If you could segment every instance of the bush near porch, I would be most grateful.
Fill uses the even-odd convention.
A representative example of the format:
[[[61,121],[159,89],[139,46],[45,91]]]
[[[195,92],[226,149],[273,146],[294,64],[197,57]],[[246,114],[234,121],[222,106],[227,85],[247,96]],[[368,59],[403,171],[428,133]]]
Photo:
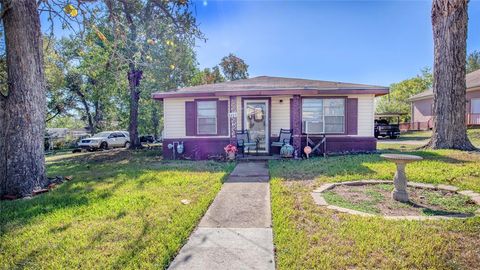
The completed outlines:
[[[288,162],[270,161],[273,227],[276,250],[276,260],[278,269],[435,269],[476,269],[480,263],[480,217],[459,220],[437,221],[391,221],[378,217],[368,218],[339,213],[314,204],[309,192],[327,182],[339,182],[364,179],[393,179],[396,165],[383,159],[377,154],[371,155],[355,155],[318,158],[300,162],[292,161]],[[466,153],[458,151],[443,150],[413,151],[408,145],[405,149],[409,153],[424,157],[423,161],[407,165],[407,175],[411,181],[429,183],[444,183],[480,192],[480,153]],[[385,150],[391,152],[399,152],[396,150]]]
[[[186,240],[218,192],[225,177],[233,169],[232,165],[209,162],[199,162],[161,161],[156,151],[139,151],[113,150],[108,152],[58,155],[47,158],[49,176],[64,175],[72,175],[73,179],[50,192],[37,196],[30,200],[0,201],[0,269],[161,269],[166,267]],[[189,200],[190,204],[182,204],[183,199]]]

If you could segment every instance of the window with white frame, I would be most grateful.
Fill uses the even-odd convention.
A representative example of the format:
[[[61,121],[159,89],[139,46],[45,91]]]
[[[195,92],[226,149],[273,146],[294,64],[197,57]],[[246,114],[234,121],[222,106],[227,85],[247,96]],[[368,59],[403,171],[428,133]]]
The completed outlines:
[[[197,134],[203,135],[207,135],[212,134],[212,135],[217,134],[217,101],[197,101]]]
[[[471,113],[474,114],[480,114],[480,98],[476,98],[471,100]]]
[[[330,133],[344,133],[345,129],[345,99],[339,98],[307,98],[302,100],[302,132],[311,134]]]

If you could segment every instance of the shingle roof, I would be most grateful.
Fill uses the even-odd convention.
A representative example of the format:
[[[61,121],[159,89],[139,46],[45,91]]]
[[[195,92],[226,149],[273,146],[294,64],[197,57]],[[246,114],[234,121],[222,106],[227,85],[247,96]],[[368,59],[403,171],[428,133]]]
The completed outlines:
[[[480,69],[475,71],[467,74],[466,77],[466,81],[467,91],[471,90],[474,88],[480,87]],[[433,89],[428,89],[418,94],[414,95],[409,98],[410,101],[414,101],[424,99],[432,98],[433,96]]]
[[[319,91],[331,91],[348,90],[367,93],[371,92],[377,94],[384,94],[388,93],[389,89],[388,87],[360,84],[326,81],[278,77],[260,76],[254,78],[225,82],[221,83],[201,85],[182,88],[165,92],[158,92],[151,95],[155,98],[159,99],[170,96],[172,97],[180,95],[190,94],[194,97],[194,94],[226,94],[226,95],[239,92],[243,94],[256,94],[261,93],[266,96],[271,91],[279,92],[293,90],[311,91],[312,93],[316,93]]]

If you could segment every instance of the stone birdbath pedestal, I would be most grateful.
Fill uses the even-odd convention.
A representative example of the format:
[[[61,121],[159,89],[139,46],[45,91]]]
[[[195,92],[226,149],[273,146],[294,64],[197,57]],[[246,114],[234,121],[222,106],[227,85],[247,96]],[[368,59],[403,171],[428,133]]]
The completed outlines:
[[[423,159],[422,157],[413,155],[397,154],[383,154],[380,156],[395,163],[397,168],[394,178],[394,189],[392,193],[392,198],[397,201],[402,202],[408,202],[409,200],[408,194],[406,190],[407,184],[407,180],[406,176],[405,171],[406,164],[411,162],[418,161]]]

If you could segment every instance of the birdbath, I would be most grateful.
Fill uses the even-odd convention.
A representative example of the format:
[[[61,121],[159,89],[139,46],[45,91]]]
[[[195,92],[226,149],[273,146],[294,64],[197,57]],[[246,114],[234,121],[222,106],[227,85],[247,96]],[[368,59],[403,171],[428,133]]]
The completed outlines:
[[[397,154],[383,154],[380,156],[395,163],[397,167],[397,170],[394,177],[394,189],[392,193],[392,198],[397,201],[404,202],[409,202],[408,194],[406,190],[407,184],[407,180],[405,172],[405,168],[406,164],[411,162],[418,161],[423,159],[422,157],[413,155]]]

